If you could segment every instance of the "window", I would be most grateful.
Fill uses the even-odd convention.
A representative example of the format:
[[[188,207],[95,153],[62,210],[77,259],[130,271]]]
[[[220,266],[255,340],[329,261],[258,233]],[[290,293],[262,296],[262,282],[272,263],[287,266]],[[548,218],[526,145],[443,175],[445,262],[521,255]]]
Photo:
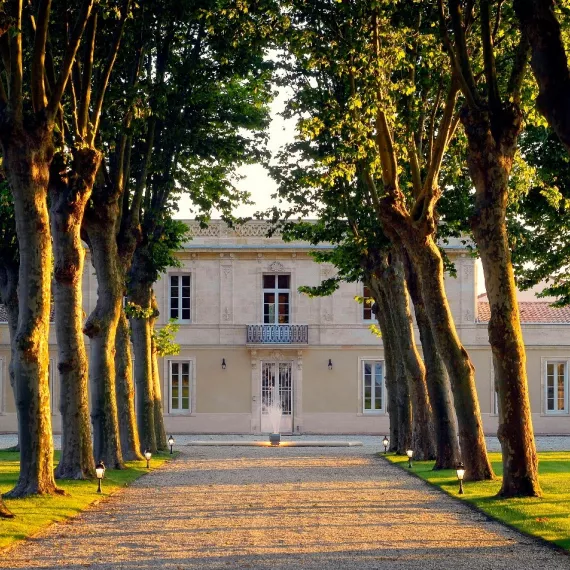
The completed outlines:
[[[193,361],[170,361],[169,385],[170,399],[170,413],[188,413],[191,411],[190,406],[191,396],[190,389],[193,372]]]
[[[50,407],[52,414],[56,414],[58,412],[58,408],[55,396],[55,384],[54,363],[54,359],[49,359],[48,374],[49,381],[50,401]]]
[[[264,324],[288,324],[290,321],[290,275],[278,275],[273,274],[269,275],[263,275],[263,319]]]
[[[373,360],[364,360],[362,364],[363,394],[363,413],[385,412],[384,366],[383,361]]]
[[[545,410],[547,414],[555,414],[568,413],[568,399],[567,394],[568,372],[567,374],[568,365],[568,361],[546,361],[546,378],[545,387],[546,391],[545,398]]]
[[[363,286],[363,294],[362,292],[363,299],[363,303],[362,308],[363,312],[362,317],[364,321],[369,321],[373,320],[373,315],[372,308],[373,300],[369,289],[367,286]]]
[[[190,302],[191,292],[191,278],[190,274],[170,274],[169,291],[170,305],[169,318],[184,322],[190,322],[191,316]]]

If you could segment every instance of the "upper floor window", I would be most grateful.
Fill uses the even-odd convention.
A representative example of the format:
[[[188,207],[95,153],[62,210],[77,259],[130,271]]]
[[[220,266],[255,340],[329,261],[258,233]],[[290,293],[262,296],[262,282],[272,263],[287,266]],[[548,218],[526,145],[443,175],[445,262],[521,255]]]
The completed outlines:
[[[191,274],[170,274],[169,279],[169,301],[170,305],[169,312],[169,318],[185,322],[190,322],[191,318],[191,306],[190,302],[191,296]]]
[[[290,275],[276,274],[267,274],[263,276],[263,320],[264,324],[288,324],[290,321]]]
[[[553,414],[568,413],[568,361],[546,361],[545,404],[545,410],[547,414]]]
[[[379,360],[364,360],[362,364],[363,403],[363,412],[366,413],[376,412],[377,413],[385,411],[385,396],[384,373],[384,362]]]
[[[373,316],[372,307],[373,301],[370,290],[367,286],[363,285],[363,291],[362,295],[363,299],[362,312],[363,310],[362,317],[364,321],[369,321],[373,320]]]

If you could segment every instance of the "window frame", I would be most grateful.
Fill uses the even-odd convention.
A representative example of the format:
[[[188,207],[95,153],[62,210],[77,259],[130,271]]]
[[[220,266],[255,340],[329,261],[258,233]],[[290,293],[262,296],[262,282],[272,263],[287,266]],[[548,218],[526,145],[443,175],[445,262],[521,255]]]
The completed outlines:
[[[193,309],[192,305],[193,293],[192,289],[194,280],[192,272],[188,271],[184,271],[180,272],[172,272],[168,273],[167,278],[168,311],[168,320],[175,319],[178,324],[191,324],[193,320]],[[188,319],[181,318],[182,308],[180,305],[182,299],[181,292],[182,287],[181,282],[181,277],[189,277],[190,281],[189,288],[190,288],[189,305],[189,309],[190,315]],[[178,307],[179,314],[179,318],[172,317],[172,311],[173,307],[172,302],[172,289],[171,278],[174,277],[179,277],[179,286],[180,293],[178,298],[180,302]]]
[[[167,380],[168,394],[168,414],[177,416],[184,415],[193,415],[195,411],[195,406],[196,402],[195,397],[195,384],[196,367],[195,358],[173,358],[168,360],[167,364],[168,376]],[[189,378],[189,409],[173,409],[172,404],[172,368],[173,364],[185,364],[185,363],[190,365]],[[177,400],[181,403],[182,396],[180,392]]]
[[[569,415],[569,396],[568,392],[569,376],[569,361],[570,359],[561,357],[551,357],[543,359],[543,389],[542,393],[543,397],[543,414],[549,416],[558,416]],[[555,365],[564,364],[564,377],[563,381],[564,395],[564,409],[560,410],[557,409],[553,410],[548,410],[548,366],[551,364]],[[554,401],[557,402],[557,386],[554,386]]]
[[[262,313],[262,323],[265,325],[288,325],[292,324],[292,295],[291,282],[292,278],[291,273],[286,272],[276,273],[269,273],[265,272],[261,274],[262,284],[262,297],[261,301]],[[275,296],[275,308],[274,322],[266,323],[265,320],[265,293],[273,293]],[[288,304],[287,323],[279,323],[279,293],[287,293],[288,297]],[[275,288],[265,288],[264,283],[264,278],[267,276],[275,276]],[[289,287],[285,289],[279,287],[279,276],[287,276],[289,279]]]
[[[386,380],[385,376],[386,372],[385,363],[385,359],[376,357],[361,357],[359,360],[359,411],[359,415],[370,416],[385,415],[387,412],[387,401]],[[365,409],[365,365],[370,362],[375,370],[375,363],[381,363],[382,379],[381,388],[382,392],[381,396],[382,400],[381,402],[382,406],[380,409]],[[376,401],[376,396],[375,394],[372,401]],[[371,378],[375,378],[373,374]]]
[[[372,309],[372,305],[374,301],[368,305],[366,302],[367,299],[373,299],[371,295],[368,287],[362,282],[362,297],[363,299],[361,317],[363,323],[369,324],[375,321],[374,315]],[[365,313],[367,310],[370,311],[370,318],[365,318]],[[369,294],[370,295],[366,296],[366,291],[368,289]]]

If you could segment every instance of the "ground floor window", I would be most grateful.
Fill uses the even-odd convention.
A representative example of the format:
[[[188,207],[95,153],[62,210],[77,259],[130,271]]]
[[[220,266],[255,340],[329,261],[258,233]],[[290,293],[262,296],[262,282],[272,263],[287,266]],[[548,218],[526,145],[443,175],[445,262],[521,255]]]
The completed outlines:
[[[568,413],[568,361],[564,361],[548,360],[546,364],[545,393],[545,412],[548,414],[555,414]]]
[[[385,398],[384,371],[384,362],[380,360],[362,360],[362,367],[363,405],[363,413],[385,412]]]
[[[193,374],[193,361],[188,360],[184,361],[170,361],[169,376],[170,413],[187,413],[191,412],[191,385]]]

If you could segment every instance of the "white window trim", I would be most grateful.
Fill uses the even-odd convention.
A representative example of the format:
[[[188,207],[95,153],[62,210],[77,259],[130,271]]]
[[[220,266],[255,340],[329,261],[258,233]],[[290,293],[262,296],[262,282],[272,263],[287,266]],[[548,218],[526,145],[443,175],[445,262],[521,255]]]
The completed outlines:
[[[56,362],[54,358],[50,358],[48,371],[50,398],[50,410],[52,415],[59,415],[58,402],[58,394],[56,394],[56,387],[55,383],[56,375]]]
[[[362,323],[367,324],[371,324],[375,322],[375,319],[372,310],[372,305],[365,305],[364,287],[365,288],[366,287],[364,283],[361,283],[361,287],[360,292],[361,295],[364,300],[362,304],[359,303],[360,317]],[[368,306],[371,310],[371,318],[369,319],[364,318],[364,310],[365,306]]]
[[[172,306],[171,293],[171,277],[176,276],[180,277],[185,276],[190,276],[190,319],[185,319],[179,318],[175,321],[180,324],[190,324],[195,321],[194,314],[195,307],[193,301],[195,297],[194,286],[194,273],[190,271],[178,271],[176,272],[169,272],[167,275],[167,281],[166,285],[167,291],[167,295],[168,309],[166,323],[171,319],[171,310]],[[181,315],[182,308],[179,306],[179,315]]]
[[[552,356],[541,358],[541,385],[542,403],[541,408],[543,416],[566,416],[570,414],[569,405],[569,396],[568,392],[569,384],[569,378],[570,358],[566,357],[560,357]],[[547,365],[550,363],[561,363],[565,364],[564,392],[565,400],[565,409],[561,411],[549,411],[547,408]]]
[[[276,297],[275,308],[276,306],[275,315],[275,320],[278,321],[279,314],[278,313],[278,298],[279,293],[288,293],[289,297],[289,303],[288,322],[287,324],[293,324],[293,320],[292,287],[291,289],[292,281],[292,277],[291,273],[287,272],[273,273],[263,272],[262,277],[261,311],[262,314],[261,323],[269,325],[274,325],[285,324],[283,323],[276,322],[270,323],[265,323],[265,314],[264,307],[265,303],[264,299],[265,293],[275,293]],[[276,279],[275,280],[276,286],[273,288],[263,288],[263,280],[266,275],[274,275]],[[289,288],[285,289],[278,288],[278,276],[289,276]]]
[[[384,357],[374,356],[363,356],[358,358],[358,408],[357,417],[372,417],[387,415],[387,404],[388,402],[386,384],[386,365]],[[383,372],[383,406],[381,410],[364,410],[364,362],[382,362]]]
[[[489,374],[490,382],[490,416],[494,417],[498,417],[498,394],[495,389],[495,376],[493,359],[494,358],[490,357],[489,362],[490,370]]]
[[[0,392],[1,396],[0,405],[0,415],[4,415],[5,411],[5,393],[4,370],[4,358],[0,356]]]
[[[195,415],[196,403],[196,357],[181,357],[183,356],[176,358],[165,359],[166,369],[168,408],[168,415],[177,416],[191,416]],[[173,410],[172,407],[171,391],[172,387],[171,380],[171,373],[172,363],[176,362],[191,362],[190,389],[190,393],[189,410]]]

